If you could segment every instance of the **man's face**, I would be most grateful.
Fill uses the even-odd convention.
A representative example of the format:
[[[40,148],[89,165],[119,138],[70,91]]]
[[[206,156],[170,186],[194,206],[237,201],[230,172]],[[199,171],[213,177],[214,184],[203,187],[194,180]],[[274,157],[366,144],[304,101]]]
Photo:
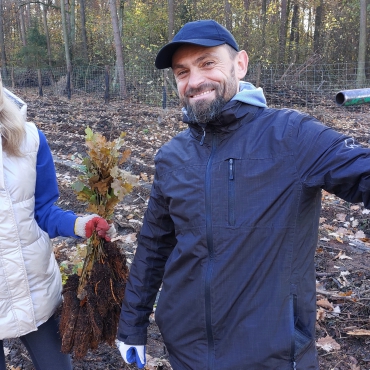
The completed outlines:
[[[233,61],[229,51],[225,45],[214,47],[205,47],[194,45],[183,45],[174,54],[172,60],[172,67],[176,81],[181,102],[186,109],[189,118],[192,122],[205,123],[218,117],[224,105],[238,92],[239,80],[240,79],[236,72],[237,68],[239,75],[238,54]]]

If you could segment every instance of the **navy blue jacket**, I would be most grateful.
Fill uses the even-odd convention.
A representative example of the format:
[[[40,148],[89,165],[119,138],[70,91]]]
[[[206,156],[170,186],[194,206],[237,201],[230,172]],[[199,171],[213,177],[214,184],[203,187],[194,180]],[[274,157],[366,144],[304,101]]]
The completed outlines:
[[[146,331],[157,292],[163,282],[155,317],[170,355],[171,364],[175,370],[286,370],[290,369],[315,370],[319,369],[315,341],[316,299],[314,256],[317,243],[322,188],[350,202],[363,202],[366,207],[370,207],[370,150],[362,148],[352,139],[323,125],[312,117],[293,110],[281,110],[257,107],[233,100],[226,104],[221,119],[205,126],[205,135],[199,126],[190,124],[189,129],[181,133],[160,149],[156,156],[156,173],[149,202],[126,289],[117,338],[129,344],[146,344]]]

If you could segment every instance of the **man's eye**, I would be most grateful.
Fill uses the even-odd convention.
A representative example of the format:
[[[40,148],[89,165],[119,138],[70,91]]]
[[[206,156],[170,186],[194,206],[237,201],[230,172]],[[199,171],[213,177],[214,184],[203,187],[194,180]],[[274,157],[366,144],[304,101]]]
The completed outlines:
[[[206,66],[210,66],[214,64],[214,62],[212,61],[207,61],[207,63],[206,61],[204,65]]]
[[[178,77],[182,77],[183,76],[186,74],[186,71],[184,70],[177,72],[176,76]]]

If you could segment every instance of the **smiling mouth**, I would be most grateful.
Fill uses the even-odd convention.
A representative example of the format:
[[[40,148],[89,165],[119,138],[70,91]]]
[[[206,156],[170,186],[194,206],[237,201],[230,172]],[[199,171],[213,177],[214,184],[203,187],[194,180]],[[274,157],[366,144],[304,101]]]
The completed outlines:
[[[215,90],[212,89],[210,90],[208,90],[203,92],[199,94],[194,95],[190,95],[190,98],[197,98],[208,94],[212,92],[213,91]]]

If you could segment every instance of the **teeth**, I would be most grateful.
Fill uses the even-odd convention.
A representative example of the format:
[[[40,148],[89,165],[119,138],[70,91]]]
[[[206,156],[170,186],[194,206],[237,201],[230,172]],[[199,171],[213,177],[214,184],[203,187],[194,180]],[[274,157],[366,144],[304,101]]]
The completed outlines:
[[[199,94],[193,96],[193,98],[194,98],[207,94],[211,92],[213,90],[209,90],[204,92],[203,92]]]

